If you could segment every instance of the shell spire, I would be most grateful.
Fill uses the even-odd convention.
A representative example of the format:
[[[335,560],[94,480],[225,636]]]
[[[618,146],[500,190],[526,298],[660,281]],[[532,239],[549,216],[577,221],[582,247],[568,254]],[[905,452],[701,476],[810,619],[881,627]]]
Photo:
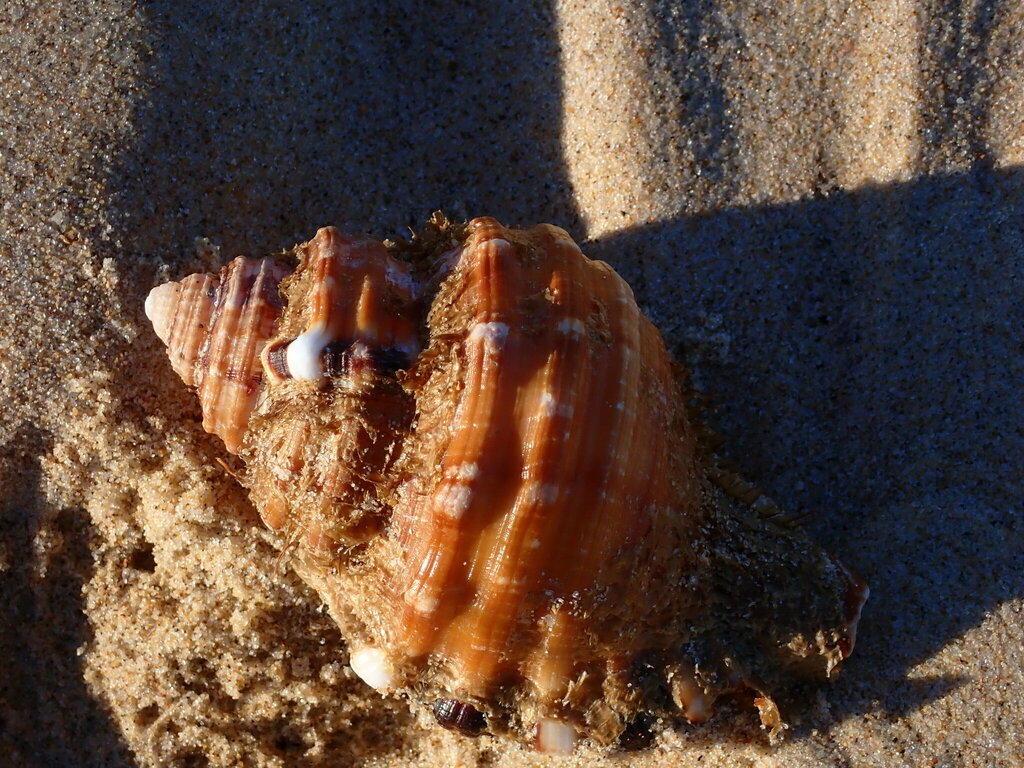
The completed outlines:
[[[198,389],[205,421],[246,464],[245,483],[264,521],[291,542],[295,569],[322,595],[348,642],[352,670],[382,693],[404,693],[430,707],[439,723],[460,733],[511,732],[549,752],[569,752],[581,737],[608,745],[644,713],[703,722],[724,693],[748,692],[772,738],[785,727],[770,692],[793,674],[830,675],[852,651],[867,585],[781,518],[746,484],[729,474],[702,444],[685,407],[679,376],[655,327],[642,315],[627,284],[605,263],[588,259],[565,231],[547,224],[513,230],[488,217],[453,226],[437,215],[412,243],[388,245],[325,228],[295,250],[291,261],[236,259],[217,275],[195,275],[153,290],[146,309],[178,375]]]
[[[238,453],[251,411],[255,404],[263,376],[259,356],[283,309],[277,287],[291,269],[274,259],[251,259],[238,256],[218,274],[197,274],[154,288],[147,299],[145,310],[158,335],[165,344],[173,368],[187,385],[197,387],[203,414],[203,429],[221,437],[230,453]]]

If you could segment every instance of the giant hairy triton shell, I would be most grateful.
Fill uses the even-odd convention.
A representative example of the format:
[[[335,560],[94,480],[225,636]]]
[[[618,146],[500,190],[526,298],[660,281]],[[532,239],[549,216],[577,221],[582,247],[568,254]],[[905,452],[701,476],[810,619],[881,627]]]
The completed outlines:
[[[644,715],[706,720],[717,697],[728,692],[751,697],[773,738],[784,726],[770,692],[793,674],[830,674],[851,651],[867,585],[791,526],[767,500],[724,468],[703,444],[685,409],[682,371],[671,362],[658,331],[641,313],[627,284],[605,263],[587,259],[566,232],[549,224],[512,230],[487,217],[454,226],[438,215],[412,243],[386,244],[325,229],[283,259],[235,259],[217,274],[194,275],[154,288],[145,306],[179,376],[198,390],[205,426],[245,461],[244,482],[265,523],[282,534],[297,570],[321,594],[344,633],[354,673],[381,692],[403,694],[432,708],[440,723],[463,733],[508,732],[535,740],[543,751],[569,751],[580,737],[608,745]]]

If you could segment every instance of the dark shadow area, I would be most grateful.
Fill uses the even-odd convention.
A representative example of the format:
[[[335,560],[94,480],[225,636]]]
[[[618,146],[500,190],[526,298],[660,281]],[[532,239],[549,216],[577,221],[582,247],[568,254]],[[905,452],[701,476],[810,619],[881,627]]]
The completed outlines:
[[[951,165],[983,161],[989,152],[985,142],[990,105],[991,69],[988,63],[1001,52],[994,50],[992,35],[994,30],[1005,26],[1004,18],[1010,6],[1005,2],[970,3],[963,0],[932,0],[926,4],[927,16],[919,46],[919,56],[925,76],[922,80],[921,134],[923,139],[921,163],[924,168],[938,170]]]
[[[214,11],[201,2],[155,2],[146,6],[155,32],[147,71],[152,96],[136,110],[137,142],[112,171],[113,209],[122,241],[129,251],[182,258],[192,255],[194,238],[204,234],[223,244],[227,254],[272,252],[310,238],[319,227],[331,224],[391,237],[423,222],[439,205],[456,218],[484,211],[508,221],[532,222],[554,218],[572,227],[576,217],[560,154],[561,78],[555,18],[547,3],[500,2],[474,5],[451,1],[376,3],[292,3],[279,1],[241,4]]]
[[[978,167],[971,173],[939,175],[785,205],[729,210],[626,231],[584,246],[588,255],[607,260],[637,286],[637,299],[662,330],[671,349],[693,369],[695,382],[716,404],[710,419],[743,470],[769,493],[799,511],[814,511],[809,532],[866,578],[872,588],[857,648],[831,698],[836,716],[882,706],[899,714],[926,702],[938,688],[906,680],[906,670],[978,624],[1003,601],[1024,596],[1024,478],[1019,469],[1024,450],[1024,284],[1024,248],[1024,170]]]
[[[47,450],[47,437],[34,427],[24,425],[0,451],[0,479],[4,491],[0,504],[0,536],[5,562],[0,579],[0,707],[0,760],[4,765],[42,766],[128,766],[134,764],[106,707],[92,697],[84,681],[84,671],[77,651],[89,640],[90,630],[82,606],[82,587],[92,568],[90,545],[91,525],[85,511],[74,509],[48,510],[40,495],[40,470],[37,457]]]
[[[726,21],[718,0],[700,0],[684,4],[667,0],[651,2],[647,15],[654,27],[654,45],[657,49],[656,61],[669,68],[667,79],[674,91],[663,108],[674,113],[680,139],[684,134],[690,142],[685,154],[692,156],[693,172],[688,196],[696,197],[706,204],[712,200],[726,200],[733,193],[739,170],[736,161],[738,142],[729,114],[733,107],[722,76],[723,61],[736,51],[743,50],[746,44],[736,26]]]

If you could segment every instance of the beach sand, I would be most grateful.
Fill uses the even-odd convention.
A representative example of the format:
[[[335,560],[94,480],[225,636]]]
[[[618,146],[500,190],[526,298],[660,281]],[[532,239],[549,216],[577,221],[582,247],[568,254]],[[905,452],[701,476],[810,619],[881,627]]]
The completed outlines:
[[[7,0],[0,9],[0,716],[0,764],[15,766],[527,766],[1024,766],[1024,402],[1024,5],[924,2],[525,2],[336,4]],[[151,286],[247,254],[278,253],[329,224],[382,237],[400,235],[440,207],[452,218],[489,214],[507,223],[557,222],[629,279],[641,304],[717,408],[711,418],[743,472],[788,510],[813,512],[807,529],[872,584],[856,651],[835,683],[795,689],[781,703],[792,726],[782,746],[769,747],[752,710],[726,704],[707,725],[661,724],[645,749],[609,755],[583,747],[571,758],[546,757],[491,736],[471,741],[444,731],[401,701],[382,699],[350,674],[344,643],[315,595],[290,572],[239,486],[218,463],[224,448],[200,428],[197,402],[174,374],[141,309]]]

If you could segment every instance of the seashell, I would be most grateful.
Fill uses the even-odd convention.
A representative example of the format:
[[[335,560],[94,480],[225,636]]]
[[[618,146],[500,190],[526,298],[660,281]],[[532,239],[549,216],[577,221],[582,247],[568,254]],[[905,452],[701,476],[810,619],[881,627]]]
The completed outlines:
[[[703,722],[724,693],[748,695],[773,739],[785,726],[770,692],[796,673],[831,675],[851,651],[868,586],[794,527],[768,500],[722,465],[686,410],[684,374],[669,358],[659,333],[640,311],[627,284],[607,264],[586,258],[565,231],[547,224],[512,230],[487,217],[454,226],[438,214],[412,243],[386,244],[325,229],[284,259],[235,259],[217,275],[196,275],[153,289],[145,307],[178,375],[199,392],[205,422],[246,465],[243,481],[264,521],[287,541],[296,570],[321,594],[348,640],[352,671],[382,693],[406,695],[432,709],[440,724],[469,736],[486,730],[532,739],[542,751],[571,751],[581,736],[607,745],[648,714]]]

